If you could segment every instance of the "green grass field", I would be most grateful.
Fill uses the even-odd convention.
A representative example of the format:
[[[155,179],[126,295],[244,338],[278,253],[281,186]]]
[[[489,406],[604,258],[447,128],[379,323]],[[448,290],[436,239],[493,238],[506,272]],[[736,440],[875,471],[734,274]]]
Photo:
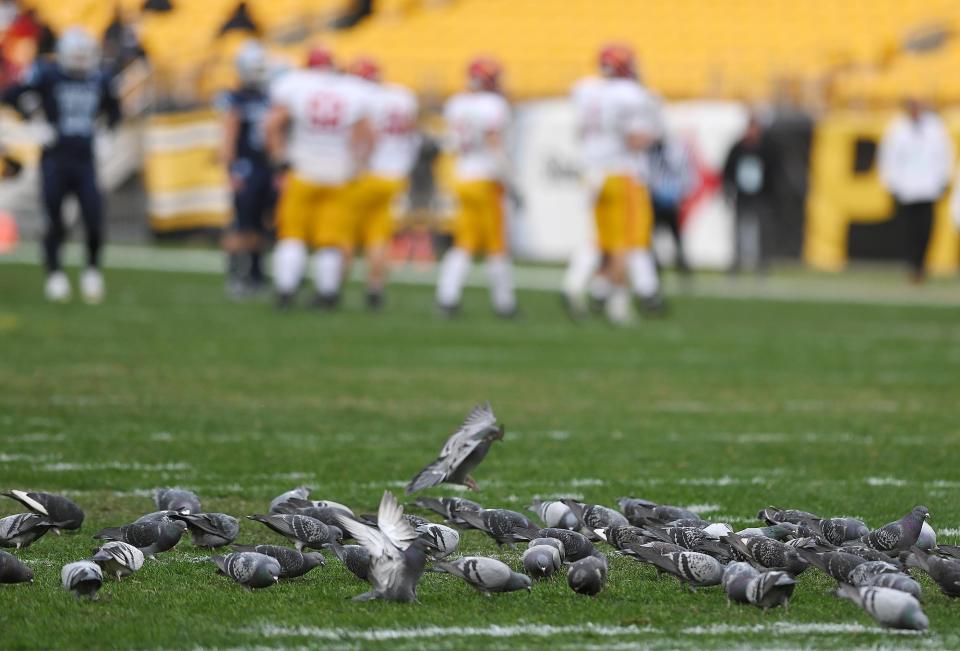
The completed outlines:
[[[671,318],[617,331],[597,321],[574,326],[563,318],[552,293],[523,292],[524,320],[504,323],[489,316],[485,292],[469,291],[467,317],[451,323],[432,318],[430,290],[410,286],[393,288],[389,309],[377,318],[362,311],[357,287],[341,314],[275,313],[263,304],[225,304],[218,276],[132,271],[110,273],[110,301],[101,307],[46,305],[40,295],[41,273],[34,266],[0,266],[0,486],[66,493],[86,508],[87,520],[80,535],[47,536],[21,554],[38,574],[34,585],[0,586],[0,648],[261,648],[266,647],[485,648],[551,644],[552,648],[960,647],[960,610],[922,576],[931,631],[920,637],[883,631],[853,605],[830,596],[831,583],[814,571],[803,575],[788,613],[727,606],[719,586],[691,594],[627,558],[613,558],[608,587],[596,600],[575,595],[561,576],[525,592],[485,598],[451,577],[430,573],[420,585],[420,605],[348,601],[366,588],[334,560],[303,578],[252,594],[220,576],[188,539],[128,580],[105,584],[100,603],[79,602],[59,587],[59,567],[90,552],[93,532],[153,510],[149,490],[174,484],[198,491],[207,510],[243,515],[263,511],[271,497],[298,484],[311,485],[315,494],[373,512],[384,488],[396,491],[427,461],[475,402],[489,398],[508,431],[476,473],[485,506],[521,509],[532,496],[573,496],[608,505],[624,494],[698,508],[706,517],[748,527],[759,508],[772,504],[862,517],[875,526],[899,517],[917,503],[927,504],[942,541],[960,541],[960,420],[960,310],[949,307],[675,298]],[[260,525],[244,520],[239,543],[282,541]],[[482,534],[465,533],[460,549],[468,553],[500,554]],[[19,511],[19,505],[3,498],[0,516]],[[502,552],[514,565],[520,553]]]

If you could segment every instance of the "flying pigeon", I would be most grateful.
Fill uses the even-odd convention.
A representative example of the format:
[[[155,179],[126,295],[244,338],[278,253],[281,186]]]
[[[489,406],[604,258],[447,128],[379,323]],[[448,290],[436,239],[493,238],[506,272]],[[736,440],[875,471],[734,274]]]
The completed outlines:
[[[475,502],[464,498],[456,497],[442,497],[438,498],[419,496],[413,503],[420,507],[434,512],[440,515],[451,524],[460,525],[467,524],[459,516],[457,512],[463,510],[478,511],[482,510],[482,506]]]
[[[842,551],[834,551],[818,552],[807,549],[800,548],[796,551],[804,560],[813,565],[838,582],[844,582],[848,581],[850,574],[855,567],[868,561],[860,556]]]
[[[460,428],[445,443],[438,458],[418,473],[406,487],[406,495],[443,483],[463,484],[472,490],[478,490],[478,486],[469,473],[476,468],[487,454],[493,442],[504,437],[504,428],[498,425],[490,404],[486,402],[476,406],[469,414]]]
[[[869,533],[869,529],[864,522],[855,518],[832,518],[828,519],[810,519],[803,524],[808,527],[816,534],[832,545],[839,546],[848,541],[859,539]]]
[[[607,507],[600,505],[583,503],[575,500],[566,499],[562,501],[571,511],[577,519],[578,528],[585,528],[593,536],[595,529],[613,526],[627,526],[631,524],[623,514]]]
[[[810,566],[798,553],[797,550],[774,539],[761,536],[747,537],[736,534],[728,534],[722,540],[728,543],[741,556],[760,570],[774,569],[786,571],[796,577]]]
[[[562,502],[552,500],[542,501],[535,498],[527,508],[538,516],[544,523],[546,527],[553,527],[567,529],[576,529],[579,525],[577,516],[572,512],[571,508]]]
[[[173,488],[160,488],[155,491],[154,496],[154,500],[156,505],[159,510],[170,510],[185,514],[194,514],[202,512],[201,502],[198,496],[194,493],[188,490]]]
[[[127,576],[141,569],[144,563],[144,555],[142,551],[133,545],[120,541],[109,541],[94,551],[90,559],[99,565],[102,570],[106,572],[108,576],[113,576],[119,581],[123,576]]]
[[[547,545],[536,545],[529,548],[523,552],[521,559],[524,569],[528,575],[535,579],[540,580],[551,577],[562,565],[562,558],[560,552],[555,546]]]
[[[43,516],[32,513],[24,513],[0,518],[0,547],[13,547],[17,549],[26,548],[49,531],[54,525]]]
[[[431,548],[431,556],[437,559],[445,558],[457,550],[460,539],[460,535],[456,530],[444,525],[433,523],[428,523],[416,527],[417,534],[428,542]]]
[[[802,524],[806,521],[811,520],[817,520],[822,519],[818,515],[805,511],[793,509],[783,509],[773,506],[769,506],[758,513],[757,518],[764,521],[769,525],[774,525],[783,523]]]
[[[555,528],[545,528],[537,531],[533,538],[553,538],[559,540],[563,545],[565,561],[571,563],[592,555],[596,553],[595,547],[586,536],[577,532],[565,529]]]
[[[940,588],[944,595],[953,598],[960,597],[960,560],[952,558],[942,558],[928,553],[915,547],[905,558],[906,566],[918,568],[927,573]]]
[[[848,599],[858,605],[876,620],[882,626],[901,629],[926,630],[929,624],[928,619],[916,598],[906,592],[882,587],[857,587],[842,582],[838,587],[836,593],[840,597]]]
[[[617,500],[621,511],[631,524],[637,526],[652,524],[660,525],[680,519],[700,520],[698,515],[687,509],[675,506],[657,504],[643,499],[624,497]]]
[[[723,571],[723,565],[716,559],[706,554],[690,551],[674,552],[661,555],[656,549],[640,546],[632,550],[635,557],[660,569],[676,577],[681,584],[685,584],[692,588],[716,585],[721,583]]]
[[[219,572],[227,576],[248,589],[266,588],[278,582],[282,569],[277,559],[267,555],[255,552],[233,552],[224,556],[216,555],[210,558],[218,567]]]
[[[916,545],[921,531],[923,522],[929,517],[929,510],[924,506],[917,506],[909,513],[899,520],[872,531],[860,539],[864,543],[877,550],[884,552],[896,552],[905,551]]]
[[[89,560],[84,560],[65,565],[61,572],[61,579],[63,588],[73,592],[78,598],[85,597],[91,600],[98,600],[97,594],[103,583],[103,576],[100,566]]]
[[[765,611],[769,609],[782,605],[787,609],[789,605],[789,600],[796,586],[796,579],[785,571],[774,570],[762,572],[752,579],[746,587],[746,595],[749,602]]]
[[[272,545],[257,545],[253,546],[233,545],[234,550],[240,552],[254,552],[268,556],[277,560],[280,566],[279,578],[286,579],[295,578],[305,575],[314,568],[325,564],[324,556],[318,552],[302,553],[294,549],[287,547]]]
[[[33,582],[34,576],[32,569],[26,565],[14,555],[4,551],[0,551],[0,584],[10,584],[26,582]]]
[[[337,557],[351,573],[361,580],[365,581],[369,581],[369,574],[370,556],[369,552],[365,547],[358,545],[344,545],[334,542],[331,547]]]
[[[869,586],[890,588],[910,594],[919,600],[922,595],[922,590],[920,584],[907,574],[901,573],[885,573],[870,576],[866,578],[860,583],[851,583],[859,587],[865,587]]]
[[[93,538],[111,541],[115,540],[128,543],[138,548],[148,557],[154,557],[155,554],[167,551],[173,548],[180,540],[187,527],[186,523],[180,520],[159,520],[161,521],[133,523],[117,527],[101,529]]]
[[[741,603],[750,603],[747,594],[747,587],[754,578],[760,575],[760,572],[749,563],[740,561],[742,562],[733,562],[729,564],[724,568],[721,580],[721,585],[727,597],[728,607],[732,602]]]
[[[32,512],[43,517],[52,524],[54,533],[59,533],[60,530],[79,530],[84,520],[85,515],[78,505],[69,499],[60,495],[38,492],[29,492],[18,490],[12,490],[1,494],[19,502]]]
[[[937,548],[937,535],[933,528],[925,521],[922,524],[921,531],[916,546],[920,549],[926,551],[930,551]]]
[[[586,557],[571,564],[568,570],[567,579],[569,587],[576,593],[590,596],[596,596],[601,592],[606,582],[608,566],[606,556],[599,554]]]
[[[549,546],[553,547],[557,550],[562,562],[565,558],[565,549],[562,541],[555,538],[543,537],[541,538],[533,538],[528,544],[528,548],[539,546]]]
[[[299,552],[306,548],[321,549],[332,541],[336,539],[336,530],[313,518],[307,516],[283,514],[255,515],[247,516],[247,518],[264,524],[269,528],[292,542]]]
[[[393,601],[412,602],[417,600],[417,585],[424,571],[429,543],[418,535],[415,529],[403,516],[403,510],[392,493],[385,490],[380,503],[377,518],[379,529],[343,516],[338,517],[341,527],[355,538],[368,552],[370,557],[368,577],[373,589],[354,598],[359,601],[381,599]]]
[[[459,512],[460,517],[466,521],[470,526],[486,533],[499,545],[512,545],[516,542],[530,540],[533,536],[528,533],[536,529],[536,525],[523,514],[507,509],[484,509],[478,512],[470,511]]]
[[[271,500],[268,513],[273,514],[277,506],[286,502],[292,498],[296,498],[305,500],[309,498],[310,492],[311,489],[305,486],[300,486],[282,493]]]
[[[434,562],[434,569],[459,577],[478,591],[483,593],[508,592],[524,589],[531,590],[532,582],[529,576],[512,571],[508,565],[494,558],[471,556],[467,556],[448,562]]]
[[[198,547],[209,548],[218,548],[232,543],[239,533],[240,526],[237,519],[229,515],[221,513],[210,513],[188,514],[184,513],[175,517],[185,522],[191,535],[193,544]]]

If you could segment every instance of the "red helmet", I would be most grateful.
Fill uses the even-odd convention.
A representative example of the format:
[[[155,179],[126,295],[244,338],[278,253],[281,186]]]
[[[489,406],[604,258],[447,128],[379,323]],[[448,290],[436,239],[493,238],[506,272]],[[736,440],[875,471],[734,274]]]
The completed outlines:
[[[315,46],[308,52],[306,64],[308,68],[330,68],[334,66],[333,53],[328,49],[322,46]]]
[[[499,88],[500,77],[502,72],[502,67],[500,63],[494,59],[489,57],[477,57],[470,62],[467,69],[468,81],[471,88],[477,90],[483,90],[494,91]]]
[[[352,61],[348,67],[348,73],[364,79],[375,82],[380,80],[381,72],[379,63],[371,57],[361,56]]]
[[[613,77],[635,77],[636,73],[635,56],[633,51],[630,47],[620,44],[610,44],[603,47],[600,51],[598,59],[600,69],[604,76]]]

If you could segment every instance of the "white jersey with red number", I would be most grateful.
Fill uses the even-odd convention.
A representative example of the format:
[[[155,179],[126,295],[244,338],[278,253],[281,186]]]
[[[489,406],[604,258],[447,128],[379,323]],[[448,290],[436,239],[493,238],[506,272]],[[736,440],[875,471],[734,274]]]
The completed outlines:
[[[628,136],[639,134],[654,138],[658,137],[662,130],[659,99],[635,80],[623,78],[592,78],[582,79],[573,89],[572,98],[577,111],[581,138],[583,161],[587,175],[602,176],[630,174],[644,177],[646,170],[646,158],[644,154],[629,149]]]
[[[291,123],[287,146],[287,154],[292,170],[304,180],[321,185],[340,185],[355,177],[361,164],[356,158],[352,144],[354,130],[358,122],[367,117],[369,110],[369,91],[361,80],[332,72],[312,70],[296,70],[281,76],[272,86],[270,92],[271,103],[287,108]]]
[[[507,171],[504,146],[496,147],[490,145],[489,134],[497,133],[501,144],[505,142],[510,124],[510,105],[502,95],[491,92],[465,92],[452,97],[445,106],[444,115],[450,135],[452,148],[457,157],[455,169],[456,176],[461,180],[501,180]]]
[[[409,175],[416,160],[420,145],[420,140],[417,130],[418,103],[414,94],[402,86],[385,84],[372,86],[370,115],[376,141],[368,165],[370,173],[384,177],[402,179]]]

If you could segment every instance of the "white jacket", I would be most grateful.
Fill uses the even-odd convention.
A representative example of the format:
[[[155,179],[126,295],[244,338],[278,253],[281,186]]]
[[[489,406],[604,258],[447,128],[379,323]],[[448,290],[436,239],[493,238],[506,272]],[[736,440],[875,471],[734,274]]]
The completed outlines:
[[[938,200],[949,186],[954,157],[952,142],[941,119],[934,112],[923,112],[916,122],[905,116],[897,117],[887,128],[879,149],[879,172],[881,181],[900,203],[918,203]]]

